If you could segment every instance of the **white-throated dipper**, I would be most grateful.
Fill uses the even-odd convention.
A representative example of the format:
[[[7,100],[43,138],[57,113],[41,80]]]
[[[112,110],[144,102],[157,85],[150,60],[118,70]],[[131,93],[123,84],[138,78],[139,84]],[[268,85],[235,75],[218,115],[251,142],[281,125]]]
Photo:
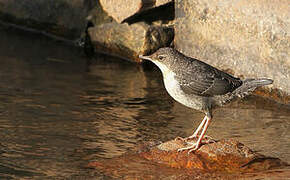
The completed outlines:
[[[198,149],[209,125],[212,118],[212,110],[217,107],[222,106],[240,97],[243,97],[256,89],[257,87],[272,84],[273,80],[264,78],[258,79],[249,79],[243,80],[234,77],[207,64],[194,58],[188,57],[173,48],[165,47],[167,48],[161,48],[151,55],[149,56],[144,56],[140,55],[139,57],[151,61],[158,66],[162,73],[165,87],[170,96],[180,103],[190,108],[204,112],[205,116],[201,123],[193,134],[184,140],[198,137],[197,143],[188,143],[192,145],[178,150],[178,151],[187,150],[190,152]],[[199,136],[199,132],[201,132]]]

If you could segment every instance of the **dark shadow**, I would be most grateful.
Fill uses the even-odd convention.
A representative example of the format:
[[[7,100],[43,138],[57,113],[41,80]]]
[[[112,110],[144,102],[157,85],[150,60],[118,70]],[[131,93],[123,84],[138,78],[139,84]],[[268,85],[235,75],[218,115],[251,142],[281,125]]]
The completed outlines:
[[[130,17],[129,17],[122,21],[122,23],[126,23],[131,24],[138,22],[143,21],[149,24],[152,24],[152,22],[160,20],[165,21],[163,22],[174,20],[175,17],[174,2],[171,2],[164,5],[154,8],[142,11]]]

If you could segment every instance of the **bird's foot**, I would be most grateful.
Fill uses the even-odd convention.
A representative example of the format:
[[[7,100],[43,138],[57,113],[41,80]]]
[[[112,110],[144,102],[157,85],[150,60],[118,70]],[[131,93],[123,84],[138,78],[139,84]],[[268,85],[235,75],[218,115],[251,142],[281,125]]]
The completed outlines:
[[[186,143],[191,145],[190,146],[184,147],[177,150],[179,152],[186,150],[190,150],[188,152],[188,154],[192,152],[193,151],[197,151],[195,150],[199,149],[200,145],[200,143],[194,142],[196,143],[188,142]]]
[[[188,137],[183,138],[181,137],[177,137],[176,136],[175,141],[180,140],[185,142],[191,139],[198,138],[199,136],[194,134]]]
[[[181,148],[176,151],[180,152],[185,150],[189,150],[188,153],[188,154],[199,149],[201,145],[202,144],[206,144],[218,142],[211,137],[206,135],[203,137],[202,138],[198,135],[194,136],[193,135],[185,138],[179,137],[175,138],[175,140],[180,140],[184,142],[188,145],[189,145],[189,146]],[[198,138],[199,139],[195,142],[192,142],[193,137],[194,138]]]
[[[202,140],[204,143],[209,144],[207,143],[212,143],[217,142],[215,139],[210,136],[204,135],[203,139]],[[180,137],[176,137],[175,140],[175,141],[180,140],[186,142],[191,139],[197,138],[200,136],[198,135],[191,135],[191,136],[184,138]]]

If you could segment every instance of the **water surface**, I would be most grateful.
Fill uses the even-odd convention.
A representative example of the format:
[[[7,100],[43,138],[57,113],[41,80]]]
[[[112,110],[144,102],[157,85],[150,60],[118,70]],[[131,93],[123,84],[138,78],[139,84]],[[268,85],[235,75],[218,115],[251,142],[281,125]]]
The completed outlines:
[[[110,158],[120,155],[136,146],[136,144],[149,140],[156,140],[165,141],[180,136],[189,136],[194,127],[198,126],[204,115],[200,112],[189,109],[173,101],[166,92],[163,86],[160,71],[156,68],[145,70],[138,65],[108,56],[100,55],[93,59],[92,63],[87,67],[87,59],[79,49],[44,37],[0,27],[0,154],[0,179],[38,179],[69,178],[95,179],[99,174],[92,169],[85,167],[89,162],[101,158]],[[286,105],[281,105],[269,100],[254,96],[250,96],[226,108],[219,109],[215,112],[213,121],[207,134],[217,139],[228,138],[235,138],[257,151],[269,156],[279,157],[290,163],[290,107]]]

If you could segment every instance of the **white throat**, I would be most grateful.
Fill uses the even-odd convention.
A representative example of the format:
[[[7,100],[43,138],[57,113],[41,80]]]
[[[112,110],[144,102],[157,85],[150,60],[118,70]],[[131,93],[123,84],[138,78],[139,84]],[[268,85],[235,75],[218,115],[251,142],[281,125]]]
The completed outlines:
[[[154,64],[158,66],[158,67],[161,71],[163,74],[164,79],[166,76],[167,75],[169,75],[167,74],[171,72],[167,66],[162,63],[161,63],[158,61],[152,61]]]
[[[180,96],[179,86],[178,82],[175,78],[175,73],[172,71],[165,65],[164,64],[157,61],[153,61],[159,68],[162,72],[163,76],[164,84],[167,91],[173,98],[180,102],[179,98]]]

